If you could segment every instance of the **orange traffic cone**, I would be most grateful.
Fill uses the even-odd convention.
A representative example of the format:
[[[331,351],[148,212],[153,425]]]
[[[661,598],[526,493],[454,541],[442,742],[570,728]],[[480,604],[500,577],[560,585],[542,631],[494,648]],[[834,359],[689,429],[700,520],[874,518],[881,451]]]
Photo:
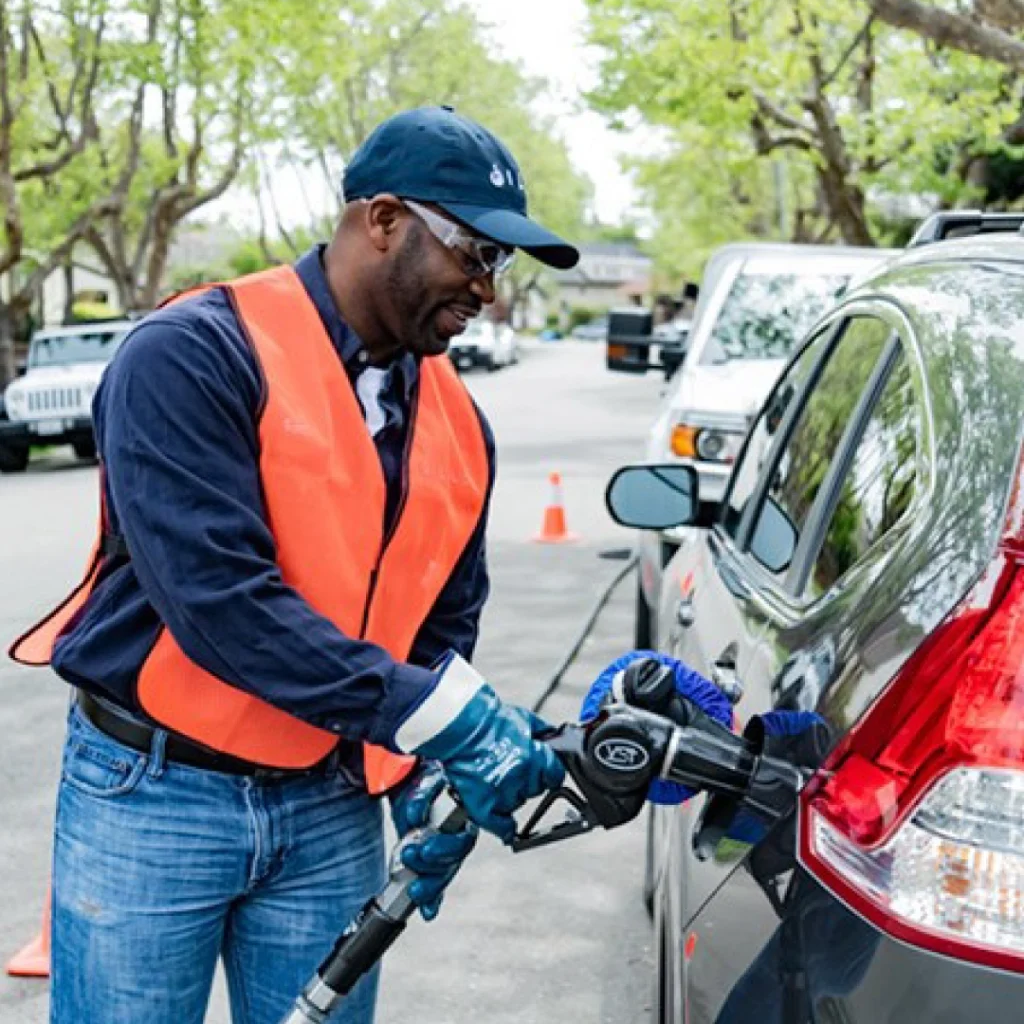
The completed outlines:
[[[561,479],[560,473],[552,472],[549,476],[552,494],[551,501],[545,510],[541,532],[533,537],[533,541],[541,543],[564,543],[577,541],[579,537],[567,530]]]
[[[51,896],[48,890],[44,907],[42,925],[39,934],[20,950],[6,965],[6,971],[9,975],[19,977],[48,977],[50,973],[51,904]]]

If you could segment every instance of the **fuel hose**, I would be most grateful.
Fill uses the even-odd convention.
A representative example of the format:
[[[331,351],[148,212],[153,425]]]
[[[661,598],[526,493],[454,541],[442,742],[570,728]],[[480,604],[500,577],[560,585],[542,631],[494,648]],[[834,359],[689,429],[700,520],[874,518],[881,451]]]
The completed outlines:
[[[566,655],[546,684],[544,689],[531,707],[532,712],[539,714],[551,696],[559,687],[566,673],[574,663],[586,641],[592,633],[602,612],[610,600],[618,586],[636,569],[639,560],[637,555],[627,553],[628,561],[605,587],[600,594],[583,626]],[[618,551],[606,553],[602,557],[617,558],[621,556]]]

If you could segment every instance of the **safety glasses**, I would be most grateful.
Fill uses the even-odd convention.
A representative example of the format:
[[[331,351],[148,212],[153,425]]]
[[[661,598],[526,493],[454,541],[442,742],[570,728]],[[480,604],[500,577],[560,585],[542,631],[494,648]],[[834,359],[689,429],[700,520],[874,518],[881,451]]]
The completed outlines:
[[[465,274],[473,278],[483,277],[490,274],[501,275],[509,269],[514,259],[514,250],[507,249],[496,242],[471,233],[460,225],[415,201],[404,199],[404,204],[421,220],[436,239],[454,254]]]

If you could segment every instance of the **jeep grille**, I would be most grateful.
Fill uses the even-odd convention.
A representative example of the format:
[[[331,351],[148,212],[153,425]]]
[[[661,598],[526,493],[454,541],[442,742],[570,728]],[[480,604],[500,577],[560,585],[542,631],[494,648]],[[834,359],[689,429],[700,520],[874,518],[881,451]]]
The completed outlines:
[[[28,396],[28,410],[30,414],[77,413],[82,409],[83,403],[82,391],[80,387],[57,387],[31,392]]]

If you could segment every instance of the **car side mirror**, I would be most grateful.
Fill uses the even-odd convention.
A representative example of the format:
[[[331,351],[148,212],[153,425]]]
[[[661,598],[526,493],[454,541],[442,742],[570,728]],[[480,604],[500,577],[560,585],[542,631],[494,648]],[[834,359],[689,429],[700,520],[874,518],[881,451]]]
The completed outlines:
[[[609,483],[606,493],[606,504],[612,518],[621,525],[648,530],[659,530],[692,524],[697,518],[699,507],[697,473],[692,467],[675,464],[629,466],[619,469]]]

